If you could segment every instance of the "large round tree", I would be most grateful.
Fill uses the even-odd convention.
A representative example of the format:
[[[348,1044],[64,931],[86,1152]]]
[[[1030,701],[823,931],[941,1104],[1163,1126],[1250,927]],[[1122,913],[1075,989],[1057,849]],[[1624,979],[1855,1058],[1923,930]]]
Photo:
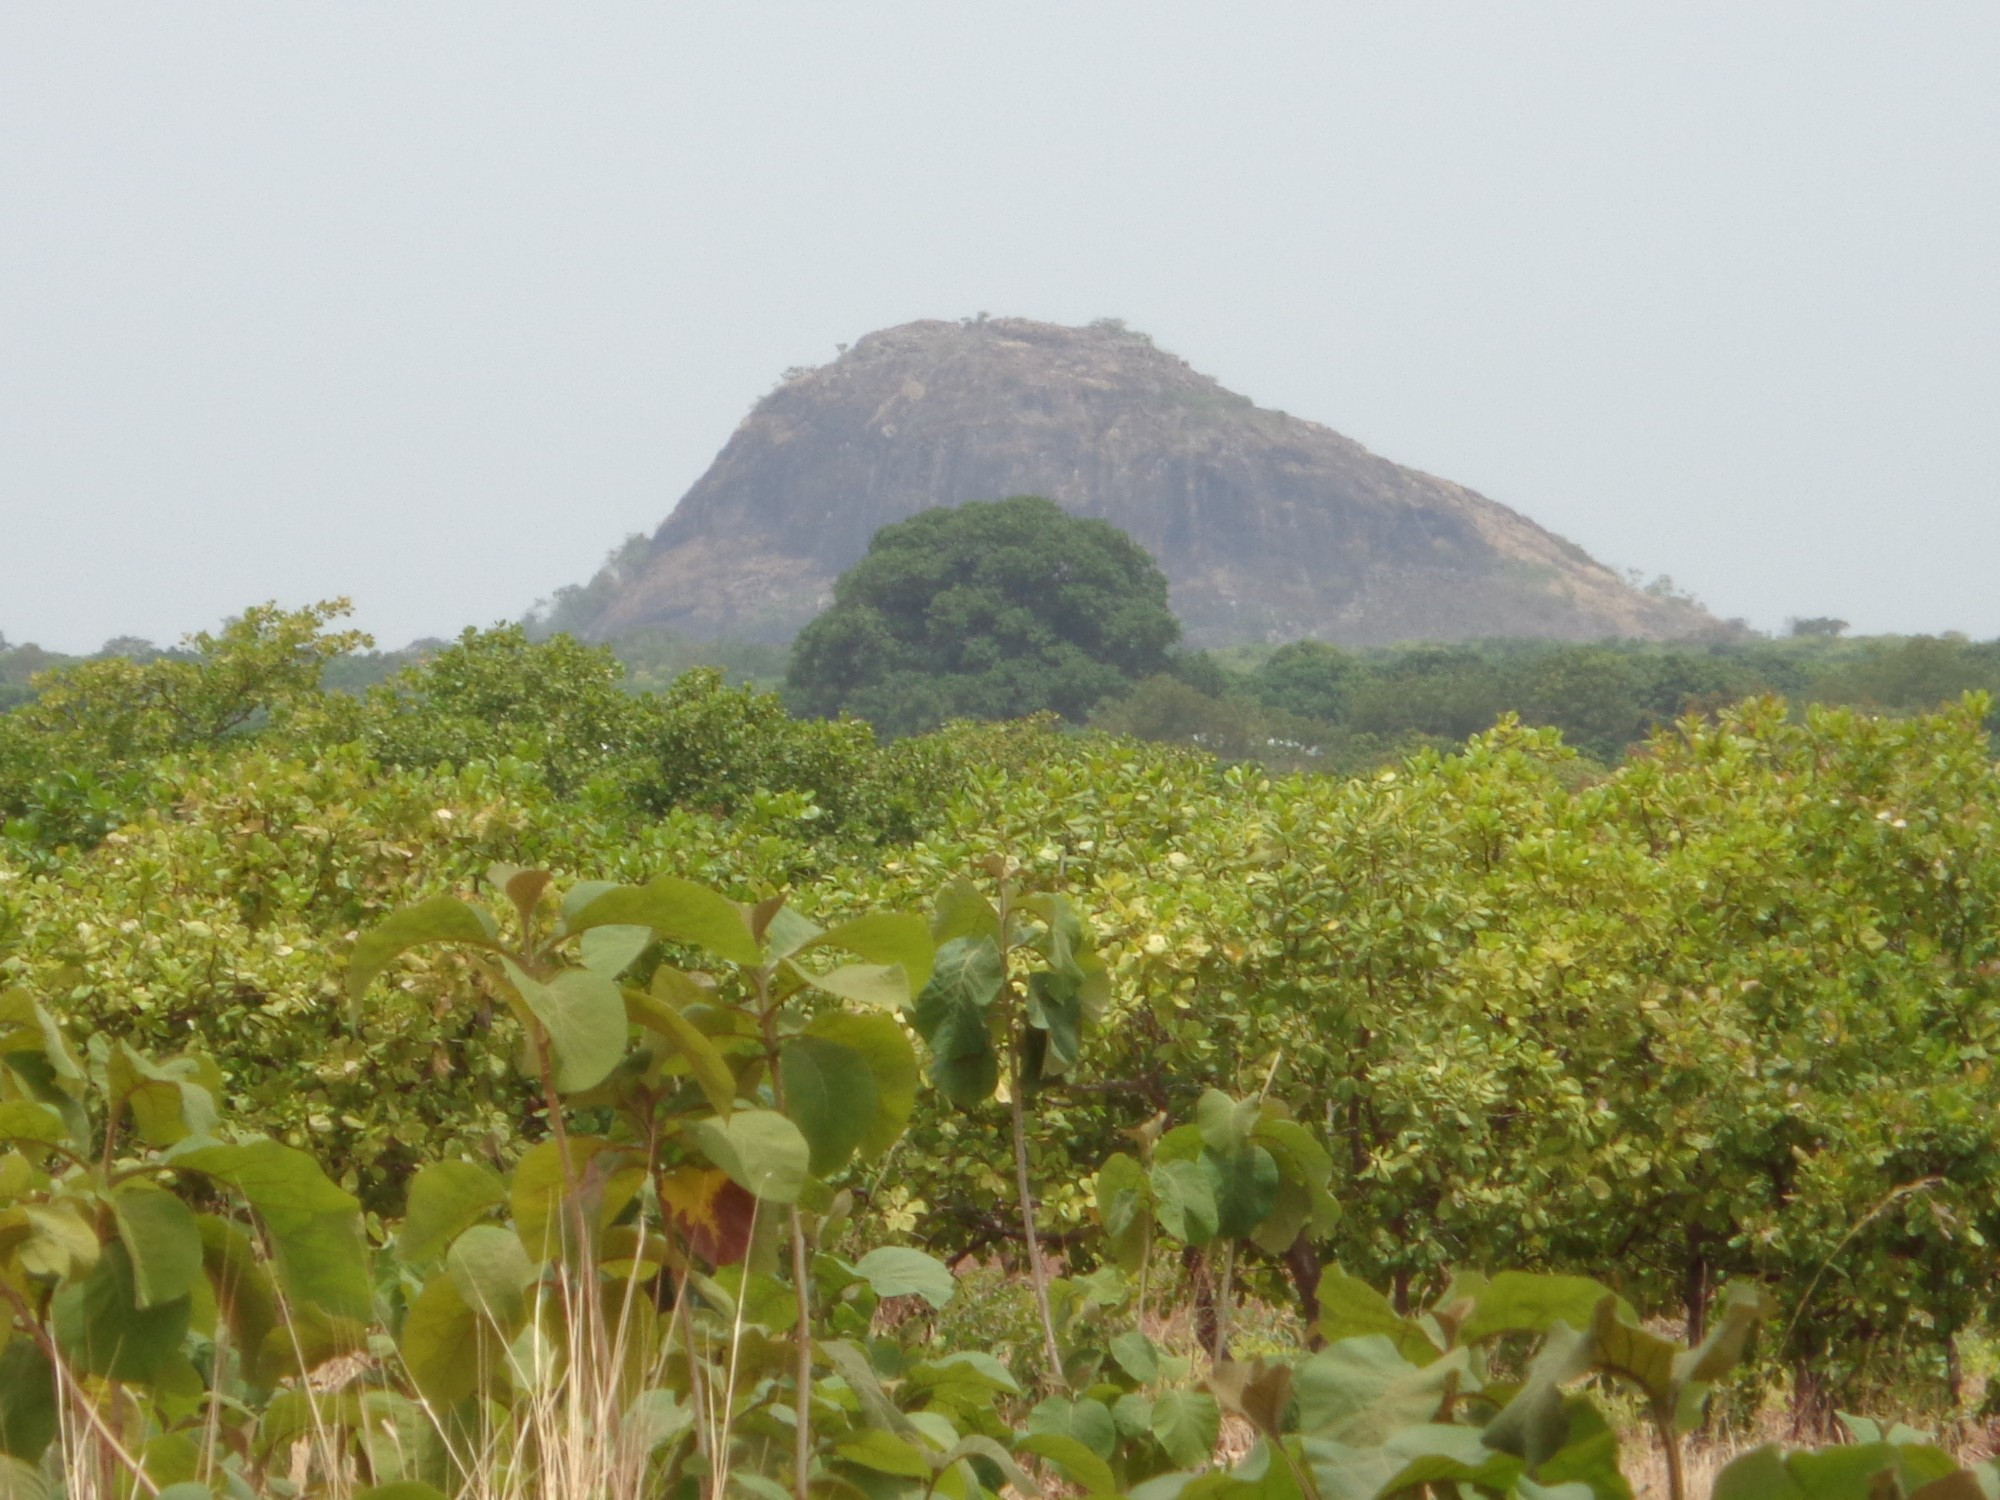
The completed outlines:
[[[877,532],[865,557],[836,582],[834,605],[805,628],[795,644],[786,691],[796,710],[817,716],[852,711],[891,735],[919,732],[955,717],[1008,719],[1046,710],[1079,720],[1099,701],[1164,668],[1180,627],[1168,607],[1167,582],[1149,555],[1110,522],[1072,517],[1046,498],[1021,496],[930,510]]]

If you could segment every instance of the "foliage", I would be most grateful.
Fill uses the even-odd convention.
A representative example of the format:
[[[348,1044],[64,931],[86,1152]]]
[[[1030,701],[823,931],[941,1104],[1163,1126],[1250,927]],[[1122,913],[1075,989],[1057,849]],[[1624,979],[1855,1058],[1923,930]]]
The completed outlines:
[[[0,817],[23,811],[38,780],[62,772],[102,778],[172,753],[212,748],[265,722],[282,718],[318,696],[321,675],[330,660],[370,644],[360,632],[329,632],[327,625],[350,611],[344,599],[288,612],[271,603],[252,607],[218,632],[189,636],[185,651],[142,660],[116,655],[73,664],[38,678],[36,699],[0,719]]]
[[[957,717],[1014,718],[1044,710],[1079,720],[1100,700],[1163,668],[1180,628],[1168,609],[1165,579],[1145,553],[1108,522],[1072,517],[1048,500],[1025,496],[929,511],[878,531],[865,557],[837,581],[833,606],[801,632],[787,676],[787,695],[802,712],[822,716],[853,711],[889,735],[918,732]]]
[[[577,787],[624,758],[636,738],[639,705],[621,689],[622,671],[607,648],[584,646],[566,634],[535,643],[521,626],[501,625],[485,631],[467,629],[456,642],[369,691],[343,728],[386,765],[431,768],[509,755],[536,764],[559,795]]]

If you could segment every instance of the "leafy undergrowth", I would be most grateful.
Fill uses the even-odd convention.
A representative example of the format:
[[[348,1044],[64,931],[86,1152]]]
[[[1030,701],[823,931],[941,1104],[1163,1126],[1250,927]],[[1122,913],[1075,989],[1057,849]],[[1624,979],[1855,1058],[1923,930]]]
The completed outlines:
[[[1105,967],[1077,913],[998,860],[948,886],[931,918],[873,911],[822,928],[777,899],[749,907],[680,878],[557,887],[546,871],[497,866],[486,880],[498,909],[443,895],[393,914],[354,944],[347,992],[363,1027],[374,982],[410,950],[448,945],[467,956],[471,1000],[513,1014],[546,1132],[505,1170],[466,1157],[430,1163],[413,1177],[400,1220],[375,1223],[307,1154],[224,1118],[215,1066],[194,1053],[158,1059],[98,1034],[80,1053],[27,989],[0,998],[0,1285],[11,1315],[0,1355],[0,1491],[8,1500],[322,1496],[337,1500],[563,1500],[615,1496],[972,1500],[1008,1492],[1189,1500],[1375,1500],[1414,1494],[1628,1500],[1637,1483],[1683,1500],[1720,1448],[1685,1444],[1770,1310],[1764,1290],[1741,1283],[1717,1298],[1702,1340],[1680,1347],[1607,1286],[1585,1276],[1465,1273],[1410,1311],[1336,1267],[1319,1273],[1310,1329],[1239,1293],[1256,1257],[1293,1254],[1334,1219],[1327,1150],[1276,1098],[1208,1090],[1182,1124],[1159,1116],[1098,1167],[1094,1236],[1042,1245],[1022,1121],[1036,1093],[1072,1066],[1102,1002]],[[1012,1117],[1024,1277],[968,1266],[963,1276],[910,1244],[864,1242],[837,1173],[888,1152],[908,1128],[921,1077],[916,1038],[926,1043],[932,1086],[966,1103],[1001,1095]],[[1706,1487],[1721,1500],[1971,1500],[2000,1490],[1991,1466],[1965,1467],[1921,1434],[1855,1420],[1843,1446],[1799,1453],[1765,1442],[1733,1455]]]

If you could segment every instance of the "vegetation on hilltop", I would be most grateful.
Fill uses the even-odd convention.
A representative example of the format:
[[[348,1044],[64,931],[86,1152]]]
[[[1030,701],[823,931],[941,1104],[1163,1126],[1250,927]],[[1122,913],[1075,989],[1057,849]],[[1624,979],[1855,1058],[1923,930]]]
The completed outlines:
[[[960,718],[1001,720],[1047,711],[1080,721],[1095,704],[1166,668],[1180,629],[1168,607],[1166,580],[1145,552],[1109,522],[1074,518],[1046,499],[1020,497],[930,510],[877,532],[864,558],[839,578],[832,607],[809,624],[794,643],[786,694],[801,712],[822,716],[853,712],[889,734],[912,734]]]

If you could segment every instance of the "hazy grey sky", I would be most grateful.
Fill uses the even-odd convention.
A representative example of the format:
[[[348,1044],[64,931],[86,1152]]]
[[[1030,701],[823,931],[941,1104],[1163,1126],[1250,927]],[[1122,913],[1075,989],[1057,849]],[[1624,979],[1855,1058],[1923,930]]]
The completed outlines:
[[[1261,4],[497,4],[15,4],[0,7],[0,632],[71,650],[126,632],[168,641],[255,602],[349,595],[386,645],[515,615],[663,516],[780,373],[884,324],[986,311],[1074,323],[1116,314],[1230,386],[1509,503],[1615,565],[1668,573],[1719,611],[1774,629],[1790,614],[1841,614],[1863,630],[2000,632],[2000,4],[1975,3]]]

